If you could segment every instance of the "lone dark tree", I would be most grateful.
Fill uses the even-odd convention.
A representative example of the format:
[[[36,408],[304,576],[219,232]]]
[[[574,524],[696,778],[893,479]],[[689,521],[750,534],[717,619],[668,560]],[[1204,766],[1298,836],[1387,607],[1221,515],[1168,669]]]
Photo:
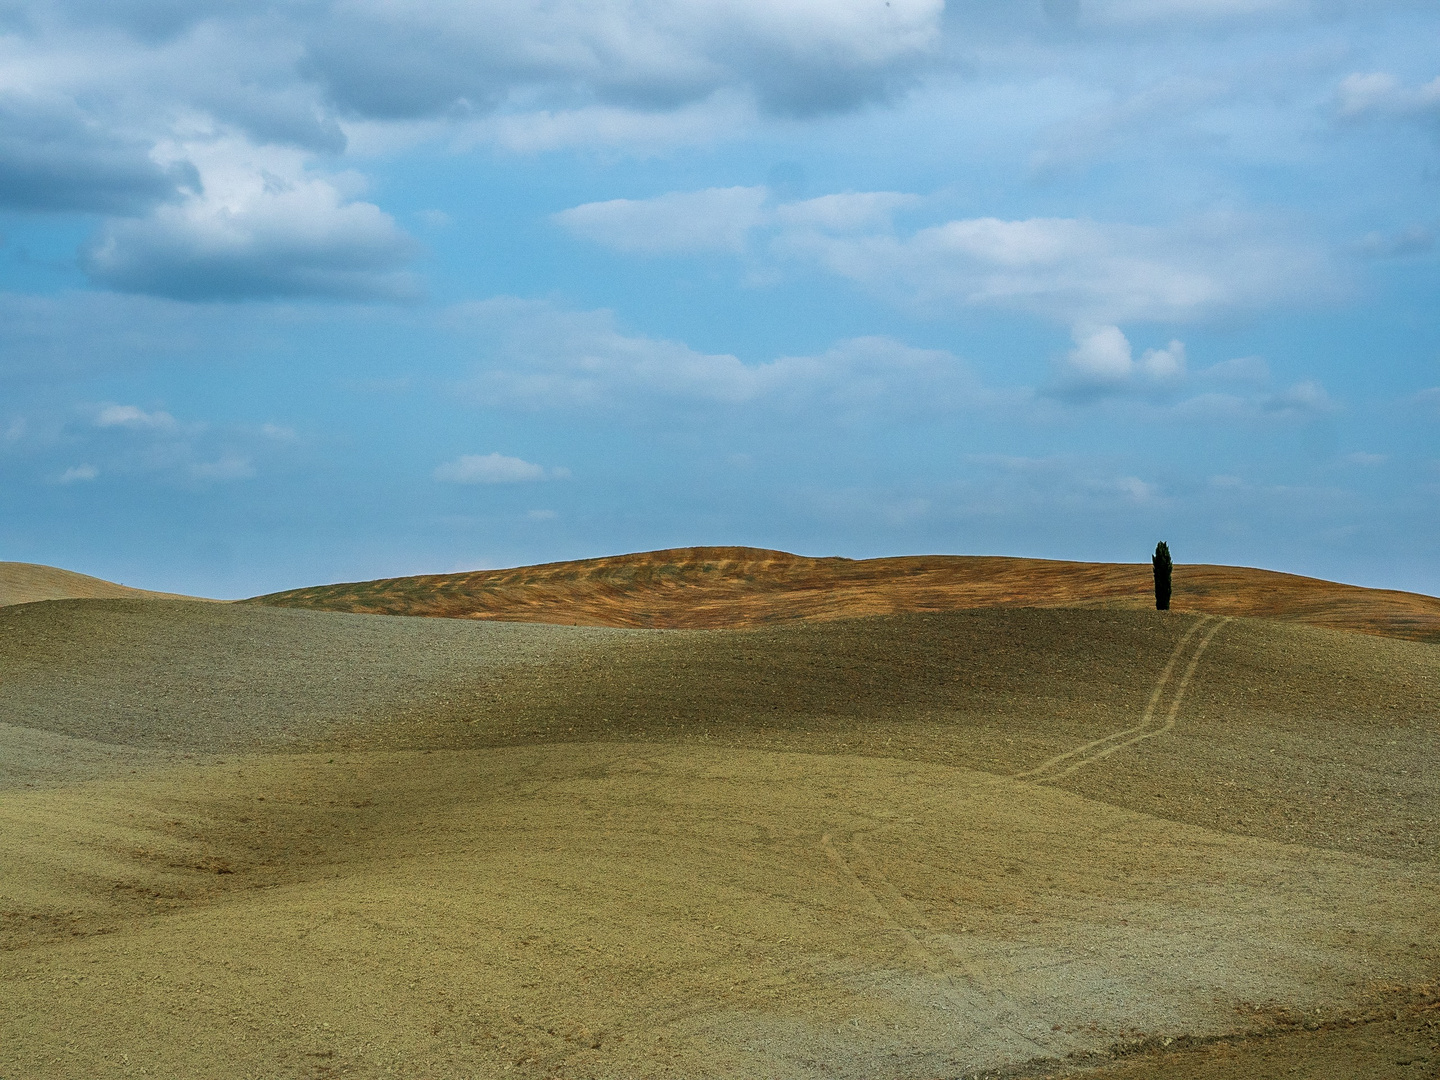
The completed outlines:
[[[1172,590],[1171,586],[1172,562],[1167,543],[1162,541],[1158,543],[1152,559],[1156,608],[1162,611],[1169,609]]]

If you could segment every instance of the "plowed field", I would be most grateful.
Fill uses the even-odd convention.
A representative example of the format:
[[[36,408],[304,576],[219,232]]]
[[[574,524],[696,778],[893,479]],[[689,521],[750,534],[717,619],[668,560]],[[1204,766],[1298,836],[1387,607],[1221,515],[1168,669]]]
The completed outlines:
[[[698,1077],[893,1078],[1090,1075],[1119,1078],[1419,1077],[1440,1073],[1435,980],[1440,971],[1440,656],[1432,644],[1264,620],[1115,608],[1007,608],[779,624],[744,630],[636,630],[372,616],[155,600],[74,600],[0,608],[0,1077]]]

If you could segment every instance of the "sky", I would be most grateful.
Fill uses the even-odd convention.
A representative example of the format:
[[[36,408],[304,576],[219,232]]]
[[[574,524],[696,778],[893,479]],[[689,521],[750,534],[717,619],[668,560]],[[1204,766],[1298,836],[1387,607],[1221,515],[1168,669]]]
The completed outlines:
[[[53,564],[138,586],[230,598],[324,582],[517,565],[680,546],[745,544],[815,555],[987,554],[1141,563],[1163,538],[1178,564],[1226,562],[1440,595],[1440,6],[1421,0],[33,0],[0,0],[0,559]]]

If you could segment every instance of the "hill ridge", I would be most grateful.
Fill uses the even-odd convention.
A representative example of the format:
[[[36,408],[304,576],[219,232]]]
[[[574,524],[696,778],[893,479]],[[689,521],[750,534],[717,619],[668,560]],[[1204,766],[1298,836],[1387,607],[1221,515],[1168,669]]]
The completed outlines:
[[[49,600],[85,599],[203,599],[198,597],[135,588],[93,576],[42,564],[0,561],[0,607]]]
[[[1149,564],[1099,563],[1000,556],[922,555],[855,560],[842,557],[811,557],[762,548],[709,546],[669,549],[492,570],[398,577],[300,588],[250,598],[242,603],[359,613],[625,627],[720,629],[876,615],[999,607],[1112,606],[1143,609],[1154,604]],[[1440,642],[1440,598],[1393,590],[1372,589],[1257,568],[1184,563],[1175,568],[1175,611],[1280,619],[1319,627]]]

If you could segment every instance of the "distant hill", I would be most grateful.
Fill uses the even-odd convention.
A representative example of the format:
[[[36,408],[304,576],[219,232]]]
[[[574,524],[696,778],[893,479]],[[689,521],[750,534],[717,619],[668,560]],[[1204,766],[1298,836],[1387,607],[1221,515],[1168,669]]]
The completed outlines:
[[[347,612],[619,627],[740,628],[797,621],[996,607],[1153,607],[1151,568],[1148,564],[1087,563],[999,557],[925,556],[872,559],[809,558],[776,551],[739,547],[698,547],[499,570],[405,577],[303,588],[256,597],[241,603]],[[1440,641],[1440,599],[1419,594],[1364,588],[1253,568],[1204,565],[1176,565],[1172,607],[1178,611],[1261,617],[1415,640]]]
[[[143,598],[194,599],[190,597],[129,587],[102,579],[45,565],[16,562],[0,562],[0,607],[49,600],[76,599],[139,599]]]

